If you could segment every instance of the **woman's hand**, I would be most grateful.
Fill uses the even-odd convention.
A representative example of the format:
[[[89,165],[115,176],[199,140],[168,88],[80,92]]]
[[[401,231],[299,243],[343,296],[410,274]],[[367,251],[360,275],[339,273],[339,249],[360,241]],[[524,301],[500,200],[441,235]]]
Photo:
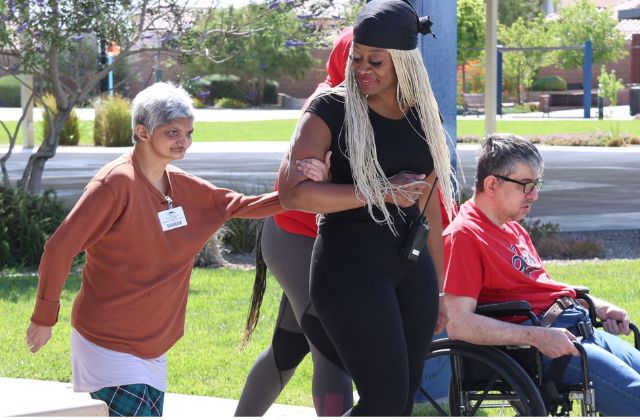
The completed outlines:
[[[389,178],[389,181],[393,184],[399,187],[401,191],[393,193],[389,193],[385,199],[386,203],[394,203],[401,207],[409,207],[415,203],[426,191],[430,190],[430,185],[424,181],[427,175],[423,174],[417,174],[402,172]]]
[[[316,182],[326,182],[330,180],[330,160],[332,152],[328,150],[325,155],[325,161],[323,162],[314,158],[309,158],[296,161],[297,169],[303,173],[309,179]]]
[[[42,326],[37,325],[31,322],[26,332],[25,341],[30,351],[34,353],[38,351],[48,342],[51,337],[52,327]]]

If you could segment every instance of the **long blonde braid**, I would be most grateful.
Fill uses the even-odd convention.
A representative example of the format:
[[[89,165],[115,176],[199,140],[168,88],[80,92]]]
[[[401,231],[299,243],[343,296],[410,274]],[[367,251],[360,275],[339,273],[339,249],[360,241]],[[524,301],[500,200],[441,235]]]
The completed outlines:
[[[405,193],[389,181],[377,159],[374,130],[369,119],[367,97],[360,91],[351,67],[352,59],[350,55],[347,65],[345,112],[346,145],[357,196],[363,198],[374,221],[387,224],[395,235],[392,217],[385,204],[385,197],[390,193],[394,196]],[[407,51],[389,49],[398,79],[397,99],[401,110],[413,106],[416,111],[434,162],[434,167],[438,180],[438,186],[442,192],[447,213],[450,217],[453,207],[453,187],[451,181],[451,172],[450,157],[442,124],[439,117],[438,109],[420,53],[417,49]],[[382,212],[383,218],[379,220],[374,213],[374,206]]]

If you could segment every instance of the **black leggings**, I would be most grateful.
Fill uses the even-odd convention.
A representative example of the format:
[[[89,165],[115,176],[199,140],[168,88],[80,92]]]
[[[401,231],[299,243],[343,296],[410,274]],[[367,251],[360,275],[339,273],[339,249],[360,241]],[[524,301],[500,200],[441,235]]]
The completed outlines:
[[[252,367],[239,400],[235,416],[262,416],[275,400],[294,373],[296,368],[306,355],[311,352],[314,370],[312,384],[313,402],[318,416],[336,416],[342,414],[352,406],[353,394],[351,379],[346,373],[337,353],[321,325],[310,302],[309,293],[309,268],[314,239],[305,236],[288,233],[277,226],[271,217],[264,221],[261,244],[265,262],[282,287],[285,293],[282,298],[271,345],[261,353]]]
[[[358,389],[360,399],[349,414],[364,416],[389,416],[410,415],[416,391],[421,381],[425,355],[432,338],[438,316],[438,292],[436,275],[431,258],[425,248],[417,262],[404,261],[399,253],[406,229],[399,231],[399,237],[394,237],[386,226],[370,222],[357,225],[322,225],[312,253],[311,278],[311,299],[327,332]]]

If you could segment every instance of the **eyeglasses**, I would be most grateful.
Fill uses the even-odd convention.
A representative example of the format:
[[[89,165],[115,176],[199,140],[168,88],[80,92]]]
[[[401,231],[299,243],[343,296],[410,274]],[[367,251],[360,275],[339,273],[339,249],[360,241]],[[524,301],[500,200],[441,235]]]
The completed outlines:
[[[524,194],[530,194],[534,189],[538,191],[542,188],[543,184],[543,180],[539,179],[532,181],[528,182],[524,182],[512,179],[504,176],[498,175],[494,175],[495,177],[500,179],[506,181],[521,185],[523,189]]]

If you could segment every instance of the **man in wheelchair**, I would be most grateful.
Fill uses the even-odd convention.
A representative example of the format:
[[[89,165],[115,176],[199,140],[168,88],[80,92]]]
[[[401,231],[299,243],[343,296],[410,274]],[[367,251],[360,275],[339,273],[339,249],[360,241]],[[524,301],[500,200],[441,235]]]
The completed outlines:
[[[481,345],[524,345],[536,347],[542,354],[545,370],[563,370],[554,373],[560,383],[581,383],[580,357],[569,357],[566,363],[550,362],[562,356],[580,356],[573,342],[580,339],[588,357],[589,369],[599,412],[605,416],[626,415],[640,415],[640,352],[614,335],[629,334],[629,318],[626,311],[605,301],[592,297],[597,318],[602,321],[605,331],[593,330],[588,312],[576,298],[575,290],[550,278],[525,229],[518,223],[530,210],[542,185],[543,158],[532,143],[518,136],[507,134],[494,134],[487,138],[480,150],[474,196],[461,206],[459,214],[443,233],[446,277],[444,289],[448,319],[447,330],[450,338]],[[504,321],[475,313],[477,304],[505,302],[506,301],[527,300],[542,326]]]

